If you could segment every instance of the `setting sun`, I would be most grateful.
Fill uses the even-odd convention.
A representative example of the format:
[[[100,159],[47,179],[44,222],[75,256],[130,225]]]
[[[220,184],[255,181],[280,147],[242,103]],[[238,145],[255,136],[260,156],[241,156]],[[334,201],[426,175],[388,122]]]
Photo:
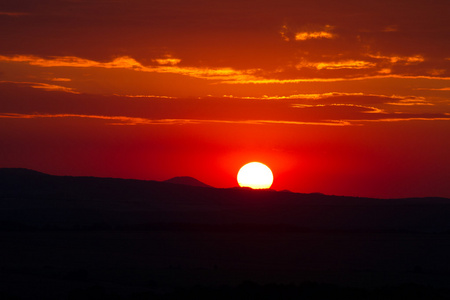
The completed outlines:
[[[239,171],[237,177],[238,184],[242,187],[249,187],[253,189],[266,189],[270,188],[273,182],[273,176],[272,172],[269,167],[261,163],[257,162],[252,162],[243,166]]]

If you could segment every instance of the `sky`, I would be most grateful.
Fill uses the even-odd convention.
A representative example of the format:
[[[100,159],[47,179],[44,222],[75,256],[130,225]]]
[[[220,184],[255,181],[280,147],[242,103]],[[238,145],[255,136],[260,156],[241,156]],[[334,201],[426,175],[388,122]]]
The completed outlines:
[[[222,188],[237,186],[236,175],[241,166],[253,160],[268,164],[274,175],[273,189],[305,193],[388,198],[442,196],[450,198],[450,43],[449,0],[395,0],[342,1],[326,0],[229,1],[143,0],[2,0],[0,6],[0,167],[24,167],[56,175],[113,177],[152,180],[165,180],[175,176],[191,176],[212,186]]]

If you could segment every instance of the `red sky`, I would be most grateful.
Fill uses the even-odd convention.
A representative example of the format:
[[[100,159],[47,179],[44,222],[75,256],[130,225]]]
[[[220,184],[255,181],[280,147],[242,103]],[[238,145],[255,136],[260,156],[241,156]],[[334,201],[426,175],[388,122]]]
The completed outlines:
[[[89,1],[79,0],[7,1],[0,4],[0,167],[23,167],[58,175],[78,175],[163,180],[176,176],[191,176],[216,187],[236,187],[236,175],[241,165],[251,161],[265,162],[274,172],[274,189],[342,195],[380,197],[450,196],[449,176],[450,172],[450,29],[448,1],[337,1],[331,0],[297,1],[218,1],[144,0]]]

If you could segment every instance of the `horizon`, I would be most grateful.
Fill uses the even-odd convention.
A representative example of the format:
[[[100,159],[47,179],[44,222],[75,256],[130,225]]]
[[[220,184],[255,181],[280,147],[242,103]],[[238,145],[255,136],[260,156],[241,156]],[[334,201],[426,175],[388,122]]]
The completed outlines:
[[[378,200],[392,200],[415,199],[428,199],[435,198],[450,199],[450,197],[439,197],[435,196],[421,197],[410,197],[388,198],[379,198],[373,197],[355,196],[332,194],[326,194],[319,192],[315,192],[305,193],[297,192],[285,189],[281,190],[278,190],[271,187],[267,188],[253,188],[246,186],[240,186],[237,184],[233,186],[223,187],[219,187],[213,186],[194,177],[190,176],[177,176],[166,179],[161,180],[145,179],[129,178],[115,177],[103,177],[83,175],[79,175],[75,176],[71,175],[57,175],[43,172],[27,168],[4,168],[0,167],[0,170],[23,170],[35,172],[45,175],[60,177],[92,178],[103,179],[114,179],[138,181],[145,181],[163,183],[167,183],[186,186],[190,186],[204,188],[210,188],[219,190],[236,189],[260,191],[285,192],[293,194],[306,195],[319,195],[329,197],[359,198],[364,198]],[[194,183],[190,181],[188,182],[173,182],[174,179],[186,179],[190,180],[193,179]],[[197,186],[197,183],[202,184]]]
[[[193,1],[188,4],[181,0],[159,1],[39,1],[0,2],[0,27],[5,34],[0,42],[0,167],[26,168],[55,175],[107,177],[162,181],[179,176],[189,176],[216,188],[236,187],[238,170],[248,162],[257,161],[265,164],[274,172],[273,190],[377,198],[450,197],[450,138],[450,25],[447,12],[450,7],[448,0],[378,1],[362,2],[347,0],[337,3],[331,0],[298,2],[293,0],[233,1]]]

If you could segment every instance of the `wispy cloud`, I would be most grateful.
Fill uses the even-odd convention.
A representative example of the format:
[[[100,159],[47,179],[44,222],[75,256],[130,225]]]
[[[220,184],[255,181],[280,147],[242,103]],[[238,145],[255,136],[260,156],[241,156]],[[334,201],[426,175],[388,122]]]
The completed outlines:
[[[10,83],[18,85],[24,85],[32,87],[32,88],[41,89],[48,91],[59,91],[71,93],[76,94],[80,94],[73,89],[72,88],[59,85],[45,83],[37,82],[28,82],[8,81],[0,81],[0,83]],[[68,81],[66,80],[52,80],[55,81]]]
[[[31,87],[35,88],[42,89],[49,91],[62,91],[76,94],[79,93],[75,91],[71,88],[58,85],[55,85],[43,83],[36,83],[31,85]]]
[[[399,31],[398,26],[399,25],[389,25],[385,27],[384,27],[382,31],[385,32],[397,32]]]
[[[123,116],[108,116],[96,115],[74,114],[29,114],[7,113],[0,113],[0,118],[23,119],[49,118],[81,118],[96,119],[117,122],[121,124],[135,125],[138,124],[150,123],[151,120],[142,118],[129,117]],[[115,122],[111,124],[116,124]]]
[[[337,69],[362,69],[375,67],[376,65],[375,63],[366,61],[358,60],[343,60],[345,61],[325,62],[320,62],[301,64],[297,65],[298,69],[300,67],[313,67],[319,70],[326,69],[336,70]]]
[[[173,56],[166,56],[168,57],[153,59],[153,61],[154,61],[160,65],[171,65],[173,66],[179,64],[181,61],[181,59],[172,57]]]
[[[352,81],[357,81],[375,79],[426,79],[435,80],[450,81],[450,77],[441,77],[422,75],[409,75],[387,74],[382,74],[380,75],[360,75],[353,77],[337,77],[329,78],[325,77],[321,78],[317,77],[313,78],[280,79],[275,79],[261,78],[245,80],[235,81],[228,81],[222,83],[235,84],[280,84],[312,82],[329,82]]]
[[[352,122],[356,123],[361,122],[359,123],[374,122],[395,122],[416,121],[450,121],[450,116],[446,117],[447,116],[437,117],[431,117],[433,116],[427,117],[418,117],[410,116],[408,117],[396,118],[392,117],[388,118],[375,119],[369,120],[371,119],[365,120],[352,120]]]
[[[324,30],[318,31],[307,31],[297,32],[295,35],[295,40],[298,41],[303,41],[311,39],[331,39],[336,38],[336,35],[330,32],[332,28],[333,27],[329,25],[325,25]]]
[[[450,87],[444,87],[442,88],[416,88],[416,90],[422,90],[437,91],[450,91]]]
[[[373,113],[382,114],[386,113],[385,111],[376,107],[372,107],[354,104],[353,104],[331,103],[333,104],[293,104],[292,107],[297,108],[301,108],[330,107],[350,107],[363,109],[362,110],[363,113]]]
[[[305,121],[271,120],[219,120],[197,119],[153,119],[133,117],[119,116],[86,115],[82,114],[29,114],[7,113],[0,113],[0,118],[19,119],[53,118],[83,118],[103,120],[108,121],[107,125],[171,125],[219,123],[226,124],[237,124],[260,125],[269,124],[292,125],[340,126],[346,126],[351,125],[351,123],[343,120],[336,120],[312,122]]]
[[[126,95],[114,94],[114,96],[124,97],[131,98],[148,98],[165,99],[177,99],[177,97],[166,96],[152,95]]]
[[[53,57],[49,59],[39,57],[30,55],[17,55],[13,56],[0,56],[0,61],[17,62],[22,62],[27,63],[31,65],[45,67],[74,67],[85,68],[90,67],[113,68],[126,68],[137,69],[141,70],[145,68],[138,62],[132,58],[125,56],[116,58],[113,61],[104,63],[72,56],[63,56]]]
[[[395,102],[388,102],[385,104],[400,106],[433,106],[434,104],[428,101],[424,98],[420,98],[416,97],[415,98],[411,98],[401,99]]]
[[[369,57],[380,60],[384,60],[394,64],[397,63],[407,64],[411,64],[420,63],[425,61],[425,59],[422,55],[416,54],[418,55],[408,56],[389,56],[378,54],[368,54]]]
[[[12,12],[4,11],[0,11],[0,16],[2,16],[17,17],[25,16],[29,15],[29,13],[19,12]]]
[[[52,80],[50,81],[61,82],[68,82],[73,81],[69,78],[53,78],[49,80]]]
[[[86,68],[128,69],[141,72],[168,73],[178,74],[192,77],[210,80],[235,81],[250,80],[257,78],[252,75],[258,70],[235,70],[232,68],[211,68],[181,67],[176,65],[182,60],[174,58],[167,58],[155,60],[161,65],[155,66],[145,66],[131,57],[125,56],[119,57],[109,62],[102,62],[70,56],[58,57],[53,57],[49,59],[33,56],[19,55],[13,56],[0,56],[0,61],[26,63],[30,65],[45,67],[63,67]]]
[[[59,118],[76,118],[93,119],[104,121],[106,125],[187,125],[216,124],[269,125],[304,125],[327,126],[360,126],[367,122],[389,122],[412,121],[450,121],[450,114],[446,113],[401,113],[399,112],[389,113],[377,107],[354,104],[344,104],[334,103],[332,104],[291,104],[292,109],[314,109],[310,112],[306,111],[298,115],[294,118],[280,119],[275,120],[271,119],[241,119],[239,120],[223,118],[219,119],[199,118],[153,118],[132,116],[87,114],[61,113],[0,113],[0,118],[7,119],[20,119]]]
[[[259,69],[236,69],[229,67],[222,67],[218,68],[185,66],[181,65],[181,59],[170,56],[154,59],[155,65],[145,65],[133,58],[128,56],[117,57],[111,61],[103,62],[72,56],[62,56],[45,58],[29,55],[0,56],[0,61],[12,63],[21,63],[46,68],[87,68],[124,69],[139,72],[182,75],[188,77],[213,81],[225,84],[277,84],[311,82],[331,82],[385,78],[424,79],[450,80],[450,77],[433,75],[395,74],[392,70],[391,65],[396,64],[408,65],[423,62],[424,58],[418,55],[405,57],[369,55],[367,60],[354,60],[350,59],[329,61],[303,61],[287,68],[281,67],[276,70],[270,71]],[[307,68],[310,73],[306,76],[303,72],[303,68]],[[383,64],[372,60],[383,60]],[[67,79],[53,80],[62,81]]]
[[[239,97],[231,95],[223,95],[223,97],[228,98],[244,99],[259,100],[320,100],[329,99],[335,101],[340,101],[337,99],[343,99],[343,97],[347,97],[347,101],[352,98],[354,102],[357,96],[358,98],[373,99],[378,99],[374,102],[384,103],[388,101],[396,101],[405,99],[405,97],[393,95],[371,94],[359,92],[355,93],[333,92],[327,92],[323,93],[314,93],[296,94],[284,96],[269,96],[265,95],[258,97]],[[408,96],[407,99],[412,99],[414,96]]]
[[[281,28],[280,33],[283,39],[288,42],[292,40],[297,41],[302,41],[318,39],[333,39],[338,36],[331,31],[335,28],[330,25],[319,26],[321,25],[309,25],[298,30],[292,28],[285,23]]]

